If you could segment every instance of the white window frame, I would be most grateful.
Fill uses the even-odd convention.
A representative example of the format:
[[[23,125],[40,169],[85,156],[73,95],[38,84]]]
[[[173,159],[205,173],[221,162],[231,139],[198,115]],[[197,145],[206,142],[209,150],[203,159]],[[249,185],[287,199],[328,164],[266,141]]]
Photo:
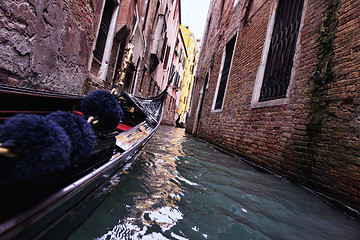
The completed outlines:
[[[221,61],[221,65],[218,76],[217,84],[216,88],[212,105],[211,110],[211,112],[221,112],[223,108],[226,96],[227,89],[229,84],[229,80],[231,72],[233,61],[233,60],[235,53],[236,45],[238,34],[236,34],[234,46],[233,50],[232,57],[229,69],[229,71],[226,82],[226,86],[224,91],[224,95],[221,108],[217,109],[215,109],[216,101],[218,95],[220,84],[222,73],[225,61],[226,53],[226,47],[227,45],[235,35],[230,38],[230,39],[225,45],[223,49],[222,59]]]
[[[272,7],[268,25],[267,30],[266,37],[263,49],[262,57],[260,65],[259,65],[254,85],[250,108],[258,108],[271,106],[282,105],[288,104],[290,100],[290,96],[294,85],[294,79],[296,75],[296,71],[299,65],[300,60],[301,44],[301,34],[304,23],[305,16],[308,3],[308,0],[304,0],[303,10],[297,40],[296,46],[290,78],[289,85],[287,90],[286,97],[278,99],[270,100],[259,102],[260,94],[263,82],[264,76],[268,55],[269,50],[271,42],[273,30],[275,24],[276,12],[279,2],[279,0],[275,0]]]
[[[208,79],[206,85],[207,86],[202,86],[202,87],[199,92],[199,98],[196,110],[194,120],[195,118],[193,127],[192,132],[195,133],[199,124],[198,119],[202,98],[205,98],[205,95],[206,91],[208,88],[211,75],[211,70],[209,67],[205,75],[206,76],[208,73]],[[191,101],[190,103],[192,106],[193,101]],[[205,83],[205,78],[204,79],[204,85]],[[206,99],[202,100],[205,101],[205,100]],[[194,86],[193,89],[195,88]],[[190,109],[192,108],[191,106]],[[193,96],[192,97],[193,99]],[[190,115],[190,112],[189,113]]]
[[[234,0],[234,4],[233,7],[234,7],[238,4],[239,0]]]
[[[91,69],[92,63],[94,59],[94,55],[93,53],[96,46],[98,36],[101,22],[102,16],[104,12],[104,8],[106,3],[106,0],[104,0],[101,14],[97,29],[97,34],[96,38],[93,43],[92,51],[90,56],[90,60],[88,65],[88,69],[89,75],[90,75],[92,80],[94,80],[99,83],[101,83],[105,82],[108,69],[110,60],[111,52],[115,35],[116,29],[116,25],[118,16],[120,9],[120,7],[118,1],[114,1],[115,5],[111,20],[109,27],[109,31],[107,37],[102,61],[101,66],[97,75],[95,75],[91,73]]]
[[[212,112],[217,112],[222,111],[222,106],[220,109],[216,109],[215,111],[215,106],[218,93],[221,79],[222,72],[226,54],[226,45],[223,50],[220,68],[218,76],[217,84],[215,92],[211,109]],[[225,98],[227,86],[226,86],[224,94],[224,98]]]

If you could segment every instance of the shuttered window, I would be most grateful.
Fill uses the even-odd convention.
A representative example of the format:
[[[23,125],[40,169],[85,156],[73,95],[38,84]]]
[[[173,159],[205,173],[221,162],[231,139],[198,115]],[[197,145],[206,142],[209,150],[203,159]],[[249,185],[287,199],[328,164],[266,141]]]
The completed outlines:
[[[224,99],[225,91],[230,70],[232,59],[234,48],[236,36],[235,36],[227,43],[226,48],[225,59],[223,65],[222,71],[217,94],[216,100],[214,108],[215,110],[223,108],[222,107],[223,101]]]
[[[167,68],[168,62],[170,52],[170,48],[171,47],[167,46],[165,57],[163,67],[165,70]]]
[[[107,0],[105,4],[103,13],[101,21],[97,40],[95,49],[94,50],[94,56],[97,60],[101,62],[102,60],[108,33],[109,32],[109,28],[112,16],[115,6],[114,2],[111,0]]]
[[[259,101],[264,101],[281,98],[285,97],[290,80],[291,72],[298,34],[300,25],[303,6],[303,0],[279,0],[272,37],[268,54],[264,76]]]
[[[160,61],[163,61],[164,60],[165,52],[167,44],[167,40],[168,40],[166,36],[165,37],[162,48],[160,59]]]

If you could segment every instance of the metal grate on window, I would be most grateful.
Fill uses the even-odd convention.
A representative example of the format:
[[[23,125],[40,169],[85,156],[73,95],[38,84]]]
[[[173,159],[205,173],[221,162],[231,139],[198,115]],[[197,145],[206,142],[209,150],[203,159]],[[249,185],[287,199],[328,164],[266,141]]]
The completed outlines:
[[[259,101],[264,101],[281,98],[285,97],[288,88],[296,45],[300,25],[303,6],[303,0],[279,0],[279,4],[277,10],[274,28],[271,41],[266,65],[262,87],[261,89]]]

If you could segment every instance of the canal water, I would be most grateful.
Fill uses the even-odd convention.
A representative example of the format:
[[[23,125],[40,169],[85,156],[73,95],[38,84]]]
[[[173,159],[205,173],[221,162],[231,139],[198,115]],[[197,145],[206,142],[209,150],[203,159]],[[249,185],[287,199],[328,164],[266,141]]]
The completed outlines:
[[[106,240],[125,239],[260,239],[318,240],[320,239],[343,240],[360,240],[360,222],[352,219],[342,212],[327,204],[303,188],[288,182],[278,177],[258,171],[236,158],[219,152],[208,144],[200,141],[185,133],[183,129],[166,126],[161,126],[139,157],[136,163],[125,180],[83,224],[68,238],[69,240],[90,239]]]

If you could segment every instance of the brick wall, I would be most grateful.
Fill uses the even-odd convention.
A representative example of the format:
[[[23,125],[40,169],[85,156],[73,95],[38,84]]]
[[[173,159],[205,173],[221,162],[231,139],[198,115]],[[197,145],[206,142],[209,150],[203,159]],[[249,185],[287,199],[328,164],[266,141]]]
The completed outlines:
[[[241,12],[245,1],[241,1],[232,12],[232,2],[228,2],[227,11],[223,13],[223,19],[219,29],[215,26],[210,26],[210,32],[217,32],[206,41],[214,43],[212,47],[202,47],[197,74],[199,80],[193,96],[199,96],[207,69],[211,68],[209,84],[206,93],[197,135],[210,142],[243,157],[251,162],[266,168],[310,188],[348,210],[347,205],[354,209],[353,213],[358,216],[356,212],[360,210],[360,171],[359,167],[360,163],[360,89],[358,85],[360,81],[359,71],[360,31],[360,1],[339,1],[325,0],[317,1],[305,0],[303,24],[299,37],[298,52],[296,56],[287,102],[277,105],[252,108],[251,103],[255,81],[261,61],[270,15],[274,7],[274,1],[264,1],[247,21],[242,20]],[[238,34],[234,55],[223,107],[221,111],[211,111],[219,72],[223,48],[235,33]],[[212,18],[216,19],[218,12],[217,6],[221,1],[212,0],[210,9]],[[197,124],[191,116],[187,124],[187,131],[193,133],[193,126]],[[191,115],[195,117],[198,97],[193,99]],[[329,20],[333,15],[336,24],[329,27]],[[330,43],[334,32],[333,44]],[[213,55],[213,67],[210,55]]]
[[[174,126],[175,124],[175,112],[176,108],[175,104],[175,100],[172,96],[168,94],[165,103],[165,112],[163,113],[163,117],[161,123],[161,124],[170,125]]]

